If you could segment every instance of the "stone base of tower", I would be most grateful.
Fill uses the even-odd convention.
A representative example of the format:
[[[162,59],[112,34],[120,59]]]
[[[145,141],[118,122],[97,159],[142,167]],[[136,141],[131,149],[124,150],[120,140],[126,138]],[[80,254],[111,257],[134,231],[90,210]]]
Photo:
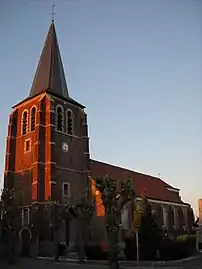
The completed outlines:
[[[71,219],[73,220],[65,220],[61,223],[58,234],[58,244],[60,244],[66,246],[66,250],[72,251],[76,251],[77,248],[79,244],[79,238],[80,228],[79,220],[75,219]],[[38,245],[38,256],[45,256],[50,257],[54,256],[55,246],[54,238],[53,233],[49,227],[45,227],[47,231],[49,228],[49,232],[46,233],[50,235],[51,236],[47,237],[39,238]],[[85,242],[88,238],[87,237],[86,240],[84,238]]]

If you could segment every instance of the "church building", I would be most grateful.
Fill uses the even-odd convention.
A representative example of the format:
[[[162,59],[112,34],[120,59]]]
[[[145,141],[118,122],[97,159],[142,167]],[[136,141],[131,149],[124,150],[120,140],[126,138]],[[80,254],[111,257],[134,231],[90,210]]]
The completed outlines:
[[[51,198],[62,203],[68,201],[75,204],[79,201],[81,193],[91,184],[89,174],[94,178],[108,174],[115,179],[126,179],[130,176],[133,182],[134,189],[139,200],[143,191],[146,190],[147,196],[159,218],[162,225],[168,230],[178,229],[189,230],[191,226],[189,219],[191,208],[189,204],[183,202],[179,194],[179,190],[168,184],[159,178],[147,175],[91,159],[89,151],[89,141],[87,117],[84,105],[71,98],[70,94],[66,81],[58,43],[56,34],[54,21],[51,22],[30,91],[28,97],[15,105],[9,117],[8,132],[6,143],[6,152],[5,165],[4,186],[8,188],[15,188],[23,194],[23,206],[31,205],[33,201],[44,202]],[[96,210],[90,230],[92,240],[97,241],[103,240],[104,232],[104,212],[99,193],[95,191],[96,203]],[[69,227],[70,230],[75,227]]]

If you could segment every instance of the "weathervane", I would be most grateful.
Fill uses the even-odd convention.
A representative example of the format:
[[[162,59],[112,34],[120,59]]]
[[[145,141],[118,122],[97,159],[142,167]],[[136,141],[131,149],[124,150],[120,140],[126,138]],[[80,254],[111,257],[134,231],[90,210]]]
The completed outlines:
[[[56,4],[52,5],[52,10],[51,14],[52,22],[54,22],[54,15],[56,14],[55,11],[55,5]]]

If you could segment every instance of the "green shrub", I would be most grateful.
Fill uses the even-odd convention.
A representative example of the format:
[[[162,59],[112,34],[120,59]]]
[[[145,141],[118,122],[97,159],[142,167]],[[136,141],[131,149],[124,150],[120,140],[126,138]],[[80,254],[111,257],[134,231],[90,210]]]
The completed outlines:
[[[88,244],[90,245],[86,245],[85,250],[86,256],[88,260],[108,260],[108,251],[103,249],[100,245],[94,245]]]
[[[184,235],[182,235],[177,237],[177,241],[181,241],[185,242],[186,241],[191,241],[189,242],[194,241],[196,242],[196,235],[192,235],[186,234]]]
[[[142,242],[142,245],[141,243],[139,248],[140,256],[140,260],[147,261],[154,261],[156,259],[157,255],[157,249],[156,245],[151,242],[152,243],[146,242]]]
[[[139,256],[140,260],[146,261],[152,261],[156,259],[157,253],[157,246],[153,241],[149,241],[148,238],[142,238],[142,240],[139,240],[140,244],[139,249]],[[126,259],[132,261],[138,260],[137,259],[137,253],[136,242],[135,238],[127,238],[126,240],[125,238],[126,247],[124,251],[126,256]],[[140,236],[139,237],[140,239]]]
[[[195,254],[196,250],[196,236],[192,235],[181,235],[183,236],[179,236],[176,240],[167,239],[163,240],[160,249],[160,256],[162,260],[173,260],[185,258]]]

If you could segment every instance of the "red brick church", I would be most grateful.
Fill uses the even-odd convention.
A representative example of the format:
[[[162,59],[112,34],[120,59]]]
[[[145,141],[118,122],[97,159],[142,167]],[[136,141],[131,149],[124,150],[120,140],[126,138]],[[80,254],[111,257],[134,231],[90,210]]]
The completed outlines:
[[[190,205],[183,202],[179,194],[179,190],[171,186],[159,178],[118,167],[105,163],[90,159],[89,146],[89,141],[87,117],[84,105],[71,98],[66,81],[56,34],[54,22],[52,20],[44,45],[30,91],[28,97],[15,105],[9,117],[8,132],[6,144],[6,150],[5,173],[4,185],[9,188],[15,188],[21,190],[23,194],[24,214],[30,212],[25,209],[34,201],[42,202],[47,200],[51,197],[55,200],[62,202],[66,201],[77,202],[80,198],[80,193],[90,185],[89,172],[93,178],[104,175],[108,173],[113,179],[126,179],[130,176],[133,181],[134,189],[139,198],[143,190],[146,189],[148,198],[160,218],[162,224],[167,230],[179,229],[190,230],[189,217]],[[97,204],[95,218],[94,216],[90,230],[92,240],[97,241],[101,240],[104,235],[103,220],[104,211],[100,201],[99,192],[96,196]],[[67,228],[70,229],[70,241],[73,241],[75,234],[72,232],[74,228],[73,225]]]

